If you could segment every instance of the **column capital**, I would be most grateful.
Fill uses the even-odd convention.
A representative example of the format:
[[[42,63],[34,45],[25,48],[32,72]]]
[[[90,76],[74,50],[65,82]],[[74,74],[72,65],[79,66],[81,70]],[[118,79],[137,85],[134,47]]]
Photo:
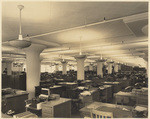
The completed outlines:
[[[85,59],[86,57],[86,55],[77,55],[76,54],[75,59]]]
[[[72,66],[72,64],[67,64],[70,66]]]
[[[54,65],[60,65],[58,63],[54,63]]]
[[[103,59],[100,59],[96,60],[96,62],[105,62],[107,60]]]
[[[41,53],[47,46],[40,44],[32,43],[30,46],[30,47],[22,49],[27,53],[30,52],[34,52]]]
[[[95,64],[91,63],[89,65],[93,66]]]
[[[60,62],[63,64],[68,63],[66,60],[64,60]]]
[[[122,63],[116,63],[114,64],[120,65]]]
[[[113,61],[109,61],[111,62],[106,62],[111,64],[115,62]]]

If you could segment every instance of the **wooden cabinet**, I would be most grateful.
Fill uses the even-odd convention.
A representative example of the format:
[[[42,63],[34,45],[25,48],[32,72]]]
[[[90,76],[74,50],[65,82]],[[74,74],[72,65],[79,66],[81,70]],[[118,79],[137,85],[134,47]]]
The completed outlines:
[[[95,101],[99,101],[100,99],[99,95],[100,97],[100,93],[98,88],[92,88],[90,89],[88,90],[90,91],[82,91],[84,92],[80,93],[79,98],[80,98],[83,105],[82,104],[83,107],[90,104]],[[86,95],[85,93],[89,93],[91,95]]]
[[[112,96],[113,92],[112,94],[112,85],[104,85],[99,87],[100,91],[100,101],[104,102],[108,102],[108,101],[112,100],[113,97]]]
[[[4,95],[2,98],[2,112],[5,113],[10,110],[15,111],[15,114],[17,114],[25,111],[25,104],[26,106],[25,101],[26,100],[28,99],[28,93],[24,92],[26,93],[18,94],[12,94]]]
[[[71,100],[66,98],[62,98],[58,99],[42,103],[42,117],[45,118],[61,117],[65,118],[64,117],[68,118],[71,117]]]
[[[9,87],[15,89],[26,90],[26,74],[16,75],[7,75],[3,74],[2,77],[2,88],[8,88]]]

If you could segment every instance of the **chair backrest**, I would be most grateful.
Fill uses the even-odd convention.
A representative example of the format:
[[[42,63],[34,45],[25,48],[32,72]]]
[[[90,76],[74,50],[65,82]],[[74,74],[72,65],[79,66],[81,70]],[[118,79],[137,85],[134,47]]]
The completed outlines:
[[[102,119],[106,119],[113,118],[113,113],[111,112],[107,112],[95,110],[92,110],[91,113],[91,118]]]

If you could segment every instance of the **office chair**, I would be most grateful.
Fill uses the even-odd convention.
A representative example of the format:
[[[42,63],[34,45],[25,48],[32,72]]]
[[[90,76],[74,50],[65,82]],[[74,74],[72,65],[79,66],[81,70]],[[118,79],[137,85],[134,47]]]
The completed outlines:
[[[26,108],[26,112],[28,108],[31,104],[32,102],[32,100],[25,100],[26,106],[25,105]]]

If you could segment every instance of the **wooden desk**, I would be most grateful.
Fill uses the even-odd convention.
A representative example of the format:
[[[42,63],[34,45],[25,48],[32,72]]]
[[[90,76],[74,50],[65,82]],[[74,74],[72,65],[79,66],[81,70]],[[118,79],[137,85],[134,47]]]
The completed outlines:
[[[117,101],[120,100],[122,100],[122,102],[125,97],[128,98],[129,102],[133,101],[134,102],[137,104],[146,105],[148,105],[148,95],[137,94],[130,92],[123,92],[121,91],[115,94],[116,102],[121,103]]]
[[[51,87],[49,87],[51,94],[58,94],[62,97],[63,97],[63,93],[65,90],[65,88],[63,86],[59,85],[55,85]]]
[[[15,111],[15,114],[17,114],[25,111],[26,110],[25,107],[26,103],[25,105],[25,100],[29,99],[28,98],[28,93],[25,91],[13,89],[11,89],[16,91],[16,94],[9,94],[2,96],[2,112],[5,113],[9,110]]]
[[[105,101],[106,102],[111,100],[113,95],[112,89],[112,85],[104,85],[99,87],[100,91],[100,101]]]
[[[112,104],[99,102],[93,102],[93,103],[81,109],[80,110],[81,116],[84,117],[91,117],[91,113],[90,115],[92,109],[95,109],[99,111],[112,112],[113,112],[113,117],[116,118],[132,118],[132,113],[133,107],[128,106],[124,106],[118,105],[116,107],[116,104]]]
[[[120,81],[121,87],[123,89],[130,85],[130,79],[121,79],[123,78],[117,80],[119,83]]]
[[[42,118],[50,118],[57,117],[61,117],[66,118],[64,117],[68,118],[71,117],[71,99],[63,98],[59,98],[61,99],[58,99],[42,103]]]
[[[69,82],[61,82],[57,84],[60,85],[64,87],[66,87],[66,89],[72,89],[77,87],[78,86],[77,83]]]
[[[116,93],[120,91],[121,89],[121,87],[120,82],[105,82],[102,84],[107,85],[112,85],[113,87],[113,93]]]
[[[90,80],[83,80],[81,83],[82,86],[91,86],[92,85],[92,81]]]
[[[66,80],[62,79],[54,79],[54,81],[56,85],[60,82],[64,82]]]
[[[29,106],[25,108],[27,108],[27,112],[28,111],[34,114],[35,114],[39,117],[43,116],[42,115],[42,109],[39,109]]]
[[[80,93],[79,97],[81,100],[83,104],[83,106],[89,105],[90,104],[95,101],[99,101],[100,100],[99,95],[100,97],[100,93],[98,88],[91,88],[87,91],[82,91],[84,92]],[[90,94],[88,95],[84,95],[86,92]]]
[[[77,83],[69,82],[61,82],[57,84],[60,85],[64,88],[63,95],[62,93],[61,97],[68,98],[69,98],[70,93],[69,95],[70,90],[71,90],[77,87],[78,86]]]
[[[140,118],[147,118],[148,116],[148,105],[136,105],[133,113],[134,113],[134,116]]]

